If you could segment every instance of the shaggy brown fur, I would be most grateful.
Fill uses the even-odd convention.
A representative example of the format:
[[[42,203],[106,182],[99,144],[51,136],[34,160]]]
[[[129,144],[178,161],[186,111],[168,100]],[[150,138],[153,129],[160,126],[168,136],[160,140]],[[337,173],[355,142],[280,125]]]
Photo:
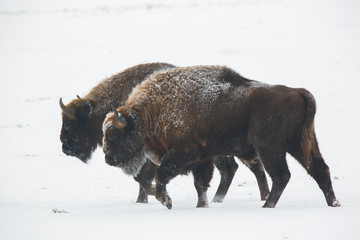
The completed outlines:
[[[332,188],[329,169],[320,154],[313,126],[315,111],[315,101],[312,95],[304,89],[295,89],[279,85],[274,86],[246,79],[229,68],[216,66],[194,66],[196,67],[177,68],[151,76],[134,90],[124,105],[116,110],[125,120],[123,127],[117,128],[115,122],[120,120],[111,112],[104,122],[104,149],[106,162],[111,165],[121,167],[130,172],[141,168],[141,156],[148,156],[160,166],[156,174],[156,198],[168,208],[172,208],[172,202],[166,190],[167,183],[177,175],[187,171],[193,171],[195,186],[199,194],[198,206],[202,207],[207,206],[206,193],[212,174],[212,165],[215,157],[232,155],[250,161],[260,158],[273,182],[272,189],[264,207],[275,207],[290,178],[290,174],[286,161],[286,152],[290,153],[305,167],[307,171],[316,181],[323,192],[329,206],[339,206]]]

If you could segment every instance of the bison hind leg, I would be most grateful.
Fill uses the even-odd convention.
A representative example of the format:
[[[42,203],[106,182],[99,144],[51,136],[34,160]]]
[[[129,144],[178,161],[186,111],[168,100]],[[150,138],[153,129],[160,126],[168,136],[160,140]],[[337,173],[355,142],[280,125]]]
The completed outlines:
[[[255,176],[257,180],[258,186],[260,193],[261,200],[264,201],[268,198],[270,192],[269,189],[263,164],[259,159],[256,155],[256,157],[252,159],[251,158],[249,159],[242,157],[240,159],[253,173]]]
[[[309,175],[313,177],[322,191],[325,197],[328,206],[333,207],[337,207],[341,206],[340,202],[336,199],[335,194],[333,190],[329,167],[325,162],[320,152],[316,138],[315,133],[314,134],[314,143],[309,153],[305,153],[303,148],[301,148],[300,141],[293,143],[289,151],[290,154],[305,168]]]
[[[217,169],[219,170],[221,177],[220,183],[217,190],[212,202],[219,203],[223,202],[223,200],[225,197],[232,182],[234,176],[238,168],[238,164],[235,161],[234,157],[217,157],[214,162]]]
[[[266,208],[274,208],[283,192],[291,176],[286,160],[286,151],[275,151],[279,148],[272,148],[268,146],[264,148],[257,151],[259,156],[263,163],[266,171],[267,171],[271,178],[273,183],[270,193],[263,207]]]

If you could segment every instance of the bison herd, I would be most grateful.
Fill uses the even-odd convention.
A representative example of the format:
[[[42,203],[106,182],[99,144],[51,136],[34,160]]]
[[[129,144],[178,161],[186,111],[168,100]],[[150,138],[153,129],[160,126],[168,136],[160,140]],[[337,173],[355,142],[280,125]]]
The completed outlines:
[[[62,127],[60,137],[63,152],[70,156],[74,156],[86,163],[97,146],[102,146],[107,164],[120,168],[127,174],[132,176],[139,184],[138,202],[146,203],[149,195],[154,195],[167,209],[172,209],[172,201],[165,186],[177,175],[192,173],[198,197],[197,207],[208,207],[207,190],[213,174],[214,166],[220,171],[221,180],[212,202],[222,202],[228,190],[238,166],[234,157],[242,161],[254,174],[257,180],[261,199],[266,201],[263,207],[274,208],[291,177],[286,160],[286,153],[292,155],[316,181],[323,192],[328,206],[336,207],[340,205],[334,194],[329,169],[321,155],[314,129],[314,121],[316,105],[313,95],[306,89],[267,84],[245,78],[228,67],[212,66],[177,67],[166,63],[150,63],[135,66],[127,69],[102,81],[85,96],[77,98],[65,105],[60,97],[59,103],[62,110]],[[265,171],[270,175],[272,182],[271,192],[268,186]]]

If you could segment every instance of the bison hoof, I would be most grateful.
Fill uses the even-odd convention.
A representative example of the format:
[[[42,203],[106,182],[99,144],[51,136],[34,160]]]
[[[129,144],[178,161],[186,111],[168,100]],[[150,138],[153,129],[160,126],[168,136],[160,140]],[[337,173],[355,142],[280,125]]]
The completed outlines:
[[[264,203],[263,208],[275,208],[276,204],[272,203],[265,202],[265,205]]]
[[[219,195],[215,195],[212,201],[212,202],[217,203],[222,203],[225,196],[223,195],[217,196]]]
[[[136,203],[144,203],[144,204],[148,203],[148,197],[146,193],[145,195],[143,191],[141,194],[140,192],[136,201]]]
[[[266,201],[269,195],[269,193],[265,194],[261,194],[261,201]]]
[[[147,204],[148,203],[148,199],[137,199],[136,203],[140,203]]]
[[[207,203],[203,203],[199,204],[199,202],[196,207],[199,208],[209,208],[209,204]]]
[[[332,207],[340,207],[341,205],[339,201],[337,200],[333,201],[333,202],[331,206]]]
[[[200,208],[208,208],[209,206],[207,198],[202,198],[198,199],[197,206],[195,207]]]
[[[172,200],[171,199],[167,194],[165,202],[162,204],[165,205],[169,210],[172,209]]]
[[[160,197],[156,197],[160,202],[161,204],[165,206],[169,209],[172,209],[172,201],[170,197],[168,196],[170,195],[164,195]]]

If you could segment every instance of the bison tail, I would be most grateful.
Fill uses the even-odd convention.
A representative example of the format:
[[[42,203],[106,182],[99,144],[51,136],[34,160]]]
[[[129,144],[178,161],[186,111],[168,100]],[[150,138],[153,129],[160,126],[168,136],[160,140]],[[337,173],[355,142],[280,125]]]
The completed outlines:
[[[315,145],[316,143],[316,139],[314,129],[314,119],[316,111],[316,104],[315,100],[313,96],[310,92],[305,89],[301,88],[295,90],[303,97],[307,107],[305,117],[303,124],[301,128],[301,146],[300,146],[304,156],[304,163],[306,168],[309,169],[312,159],[312,155],[311,157],[312,152],[317,150],[316,149]]]
[[[306,114],[305,116],[304,125],[309,128],[313,125],[315,115],[316,111],[316,104],[314,96],[308,91],[307,90],[302,88],[295,89],[303,98],[307,106]]]

